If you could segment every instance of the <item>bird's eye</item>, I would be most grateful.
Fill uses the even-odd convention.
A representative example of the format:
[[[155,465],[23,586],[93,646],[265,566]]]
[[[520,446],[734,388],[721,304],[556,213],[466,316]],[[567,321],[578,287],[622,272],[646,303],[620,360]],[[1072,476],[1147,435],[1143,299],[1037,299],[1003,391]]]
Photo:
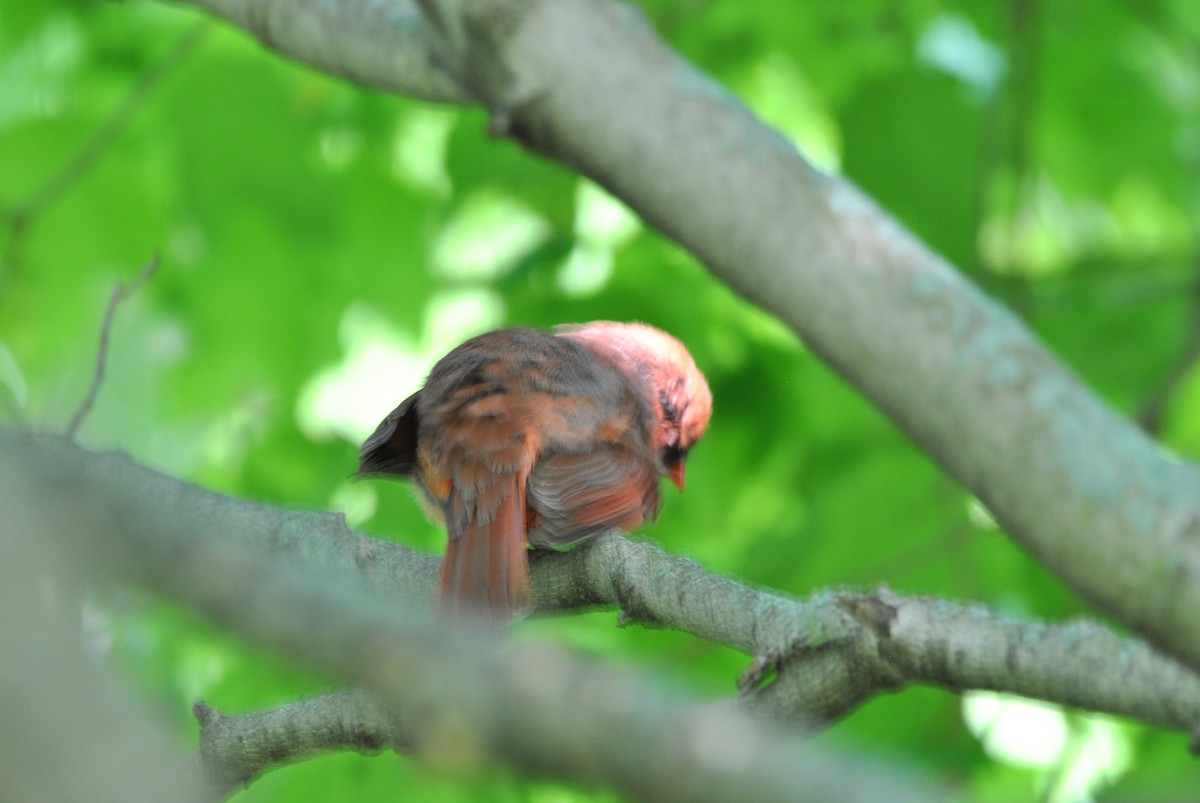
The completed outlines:
[[[659,401],[664,420],[672,423],[678,419],[678,409],[665,392],[661,392]]]

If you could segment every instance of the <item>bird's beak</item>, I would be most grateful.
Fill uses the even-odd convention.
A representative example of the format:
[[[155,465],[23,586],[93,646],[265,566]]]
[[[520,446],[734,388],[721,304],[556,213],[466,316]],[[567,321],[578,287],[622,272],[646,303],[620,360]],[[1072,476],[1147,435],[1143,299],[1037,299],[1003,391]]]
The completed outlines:
[[[684,490],[685,478],[685,461],[681,459],[667,470],[667,475],[672,482],[681,492]]]

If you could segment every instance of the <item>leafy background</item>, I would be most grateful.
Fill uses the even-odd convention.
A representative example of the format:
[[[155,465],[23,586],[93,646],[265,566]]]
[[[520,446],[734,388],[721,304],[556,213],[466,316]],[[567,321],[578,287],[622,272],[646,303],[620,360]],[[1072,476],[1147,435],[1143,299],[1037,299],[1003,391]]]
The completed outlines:
[[[662,518],[644,534],[714,570],[797,595],[833,586],[876,587],[983,602],[1016,615],[1057,619],[1090,612],[997,529],[977,503],[777,322],[748,305],[593,185],[487,135],[485,115],[368,92],[271,55],[240,32],[164,4],[25,0],[0,14],[0,422],[62,430],[88,389],[104,309],[112,289],[161,253],[162,269],[117,312],[104,388],[80,437],[93,448],[123,448],[145,463],[227,493],[308,509],[342,509],[360,530],[435,552],[443,541],[401,485],[347,482],[361,437],[418,383],[432,361],[464,336],[505,323],[545,325],[598,318],[648,320],[686,341],[711,381],[717,404],[711,431],[690,462],[687,494],[669,494]],[[728,86],[825,169],[847,175],[1031,326],[1105,398],[1155,431],[1165,447],[1189,458],[1200,452],[1199,322],[1200,6],[1188,0],[1095,3],[1019,0],[1006,4],[863,0],[840,3],[655,1],[642,4],[663,38]],[[1197,777],[1184,735],[988,695],[915,688],[873,701],[822,738],[926,769],[980,801],[1187,799]],[[189,705],[201,697],[228,714],[259,709],[324,689],[327,682],[160,602],[128,590],[96,589],[84,613],[89,649],[177,727],[181,752],[195,744]],[[495,771],[450,778],[405,757],[334,755],[270,774],[241,795],[243,800],[383,799],[402,789],[416,800],[615,800],[613,793]],[[681,634],[616,627],[613,612],[522,623],[516,637],[555,639],[606,660],[657,668],[699,694],[728,696],[747,658]]]

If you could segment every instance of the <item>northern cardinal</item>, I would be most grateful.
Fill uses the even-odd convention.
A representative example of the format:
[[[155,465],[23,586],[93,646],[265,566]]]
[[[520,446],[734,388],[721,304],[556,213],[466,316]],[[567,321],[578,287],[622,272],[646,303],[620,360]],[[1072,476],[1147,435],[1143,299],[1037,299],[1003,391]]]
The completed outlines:
[[[685,347],[673,337],[646,324],[599,321],[559,327],[554,334],[523,328],[497,330],[475,337],[455,348],[434,366],[424,386],[389,414],[362,446],[358,475],[387,474],[413,476],[431,518],[445,524],[449,538],[440,581],[439,610],[452,613],[465,611],[507,621],[526,614],[534,604],[527,559],[527,543],[540,548],[559,548],[616,528],[628,532],[656,515],[659,505],[659,475],[666,475],[682,491],[688,450],[705,433],[713,401],[707,383]]]

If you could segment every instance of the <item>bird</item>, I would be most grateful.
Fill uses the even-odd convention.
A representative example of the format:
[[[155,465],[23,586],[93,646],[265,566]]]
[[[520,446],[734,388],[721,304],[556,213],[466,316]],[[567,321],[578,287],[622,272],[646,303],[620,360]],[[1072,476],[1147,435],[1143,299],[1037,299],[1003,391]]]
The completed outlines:
[[[481,334],[457,346],[434,365],[422,388],[401,402],[362,444],[357,475],[411,477],[430,519],[444,524],[449,539],[439,581],[438,613],[511,622],[530,614],[536,602],[530,581],[527,549],[561,549],[613,529],[628,532],[655,518],[660,505],[659,478],[663,475],[683,491],[687,454],[706,431],[712,412],[712,394],[705,378],[683,343],[665,332],[641,322],[595,321],[558,326],[552,333],[532,328],[505,328]]]

